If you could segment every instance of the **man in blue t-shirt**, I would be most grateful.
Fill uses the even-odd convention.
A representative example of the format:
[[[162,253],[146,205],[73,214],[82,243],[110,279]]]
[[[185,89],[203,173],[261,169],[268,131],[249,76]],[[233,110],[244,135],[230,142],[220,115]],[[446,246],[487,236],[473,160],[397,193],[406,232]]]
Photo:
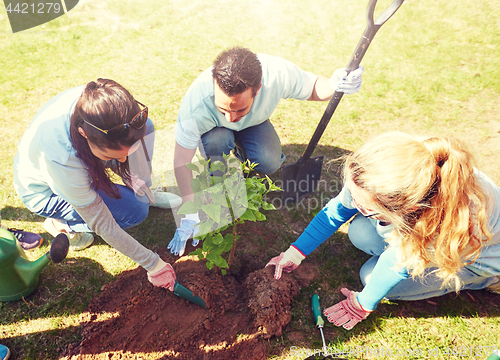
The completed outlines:
[[[293,98],[300,100],[325,101],[330,99],[335,90],[349,94],[357,92],[361,86],[361,76],[364,69],[360,67],[348,74],[343,68],[335,71],[331,78],[316,75],[302,70],[292,63],[282,58],[263,54],[255,54],[248,49],[235,47],[221,53],[210,68],[206,70],[193,82],[183,99],[178,114],[174,160],[175,176],[184,202],[194,200],[194,195],[191,187],[192,171],[185,165],[192,161],[197,148],[200,148],[201,154],[215,162],[232,151],[242,161],[248,160],[258,164],[256,171],[265,174],[271,174],[280,168],[285,159],[279,138],[269,119],[281,99]],[[195,213],[181,220],[181,224],[169,246],[173,253],[182,255],[188,238],[195,235],[194,225],[200,220]]]

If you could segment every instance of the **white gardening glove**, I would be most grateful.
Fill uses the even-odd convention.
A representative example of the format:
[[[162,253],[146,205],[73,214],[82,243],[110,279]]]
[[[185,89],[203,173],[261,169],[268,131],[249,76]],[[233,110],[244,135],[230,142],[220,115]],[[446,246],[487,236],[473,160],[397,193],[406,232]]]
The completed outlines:
[[[193,239],[192,246],[197,246],[199,242],[198,240],[193,238],[199,233],[198,226],[194,226],[201,221],[200,220],[197,214],[188,214],[185,218],[181,219],[181,225],[176,231],[173,238],[168,245],[168,249],[170,249],[172,254],[182,256],[184,252],[187,240],[192,237]]]
[[[305,257],[298,249],[291,245],[288,250],[282,253],[278,256],[271,259],[266,266],[273,265],[275,266],[275,270],[274,279],[280,279],[283,271],[289,273],[297,268]]]
[[[152,270],[147,273],[148,279],[154,286],[161,287],[165,288],[173,292],[174,288],[176,279],[176,275],[171,265],[165,262],[160,258],[156,266]]]
[[[364,67],[360,65],[358,68],[352,71],[347,75],[345,68],[341,68],[336,70],[333,74],[330,79],[330,85],[332,89],[338,92],[342,92],[348,95],[353,94],[359,91],[361,87],[362,81],[362,74],[364,71]]]
[[[131,174],[130,176],[130,180],[123,178],[122,179],[125,185],[134,191],[134,193],[140,196],[142,196],[146,195],[149,201],[150,205],[155,203],[154,198],[154,197],[145,182],[136,175],[135,174]]]

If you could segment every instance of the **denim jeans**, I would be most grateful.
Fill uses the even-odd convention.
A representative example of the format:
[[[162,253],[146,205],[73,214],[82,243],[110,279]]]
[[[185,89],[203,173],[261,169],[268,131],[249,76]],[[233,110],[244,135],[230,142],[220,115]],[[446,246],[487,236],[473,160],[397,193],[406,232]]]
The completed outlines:
[[[115,220],[121,228],[126,229],[137,225],[143,222],[147,216],[149,211],[149,203],[146,196],[138,197],[132,190],[125,186],[121,185],[117,185],[120,191],[121,199],[115,199],[111,198],[102,191],[97,192],[102,197],[104,202],[109,209]],[[59,220],[67,224],[73,232],[93,232],[75,210],[72,205],[57,195],[53,194],[44,208],[36,214],[44,217],[48,217]]]
[[[269,120],[267,120],[261,124],[238,131],[234,131],[223,127],[217,127],[202,135],[201,138],[203,149],[200,150],[204,157],[212,159],[212,161],[223,160],[223,154],[228,155],[234,149],[236,156],[242,161],[248,160],[259,164],[254,169],[265,174],[272,174],[280,168],[286,157],[282,152],[280,140],[273,126]]]
[[[380,256],[388,244],[378,235],[371,221],[358,213],[349,226],[348,235],[354,246],[372,256],[360,269],[360,277],[364,286],[370,281],[371,274]],[[392,300],[419,300],[443,295],[450,292],[454,292],[455,288],[453,283],[442,288],[442,280],[432,273],[437,268],[427,268],[424,273],[423,277],[409,278],[403,280],[390,291],[386,298]],[[461,290],[476,290],[483,289],[495,282],[497,278],[496,276],[488,277],[484,277],[480,276],[466,268],[462,268],[458,274],[462,284]]]
[[[121,199],[114,199],[105,194],[102,190],[97,192],[103,199],[117,223],[121,228],[126,229],[137,225],[143,222],[147,216],[149,211],[149,199],[145,196],[137,196],[134,191],[123,185],[117,185],[121,195]],[[72,205],[57,195],[53,193],[43,209],[37,213],[38,215],[59,220],[67,224],[70,229],[74,232],[93,232],[75,210]],[[151,184],[151,163],[153,154],[154,140],[154,126],[149,117],[146,126],[146,133],[144,140],[147,151],[144,150],[142,145],[133,153],[128,156],[129,164],[131,173],[137,174],[149,187]],[[107,164],[112,168],[112,160]],[[150,161],[147,161],[147,156]]]

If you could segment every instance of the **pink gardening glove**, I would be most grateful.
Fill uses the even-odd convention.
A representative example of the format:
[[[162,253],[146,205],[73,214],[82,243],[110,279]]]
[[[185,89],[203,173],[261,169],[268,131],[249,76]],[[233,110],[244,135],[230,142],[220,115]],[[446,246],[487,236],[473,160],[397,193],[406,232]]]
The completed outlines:
[[[357,300],[357,292],[351,291],[345,288],[341,288],[341,293],[348,298],[324,310],[324,315],[327,316],[329,322],[333,323],[337,326],[343,326],[346,330],[350,330],[359,322],[367,318],[372,311],[364,310]]]
[[[174,270],[170,264],[164,262],[160,259],[158,264],[156,265],[154,269],[148,272],[148,279],[154,286],[161,287],[165,288],[173,292],[175,286],[176,276]],[[161,268],[158,270],[156,269]]]
[[[275,266],[275,271],[274,278],[280,280],[283,271],[289,273],[297,268],[305,257],[298,249],[293,246],[289,246],[291,247],[285,252],[280,253],[280,255],[271,259],[266,266],[273,265]]]
[[[150,190],[147,186],[145,182],[136,175],[132,174],[130,177],[130,180],[123,178],[122,179],[125,185],[134,191],[137,195],[142,196],[146,195],[149,201],[150,205],[155,203],[154,198]]]

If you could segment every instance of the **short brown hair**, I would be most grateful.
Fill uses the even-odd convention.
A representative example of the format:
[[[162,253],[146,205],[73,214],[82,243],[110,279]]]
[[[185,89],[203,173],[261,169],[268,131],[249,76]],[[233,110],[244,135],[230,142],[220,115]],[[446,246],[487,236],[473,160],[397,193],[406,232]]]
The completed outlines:
[[[229,96],[240,94],[250,88],[252,89],[252,96],[255,96],[261,85],[262,79],[262,66],[256,55],[248,49],[239,47],[233,47],[221,53],[217,58],[213,64],[212,74],[214,79],[222,91]]]

